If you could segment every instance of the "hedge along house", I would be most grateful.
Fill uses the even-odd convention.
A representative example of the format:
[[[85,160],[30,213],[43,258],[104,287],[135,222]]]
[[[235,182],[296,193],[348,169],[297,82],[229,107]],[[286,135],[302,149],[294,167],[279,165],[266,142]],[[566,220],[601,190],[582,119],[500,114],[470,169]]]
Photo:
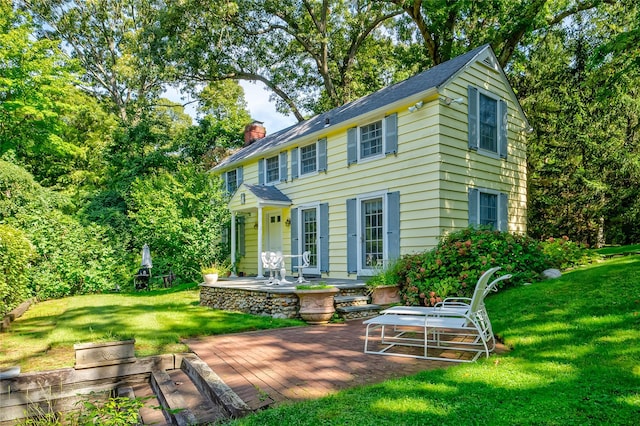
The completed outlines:
[[[374,274],[378,268],[404,254],[422,251],[435,246],[443,232],[480,224],[511,232],[526,232],[526,135],[529,125],[513,91],[490,46],[485,45],[394,85],[268,136],[258,121],[246,128],[244,147],[224,160],[211,171],[223,178],[230,195],[232,259],[245,274],[263,276],[262,251],[276,251],[296,255],[308,250],[311,254],[311,264],[304,274],[335,278],[358,278]],[[287,266],[297,265],[294,256]]]

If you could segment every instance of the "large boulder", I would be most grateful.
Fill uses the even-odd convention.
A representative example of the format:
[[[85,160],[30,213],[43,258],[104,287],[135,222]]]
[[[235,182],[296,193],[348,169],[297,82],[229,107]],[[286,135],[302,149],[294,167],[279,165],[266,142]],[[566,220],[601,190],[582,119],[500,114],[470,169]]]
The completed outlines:
[[[548,270],[544,270],[541,274],[541,276],[544,280],[551,279],[555,279],[561,277],[562,274],[560,270],[556,269],[546,269]]]

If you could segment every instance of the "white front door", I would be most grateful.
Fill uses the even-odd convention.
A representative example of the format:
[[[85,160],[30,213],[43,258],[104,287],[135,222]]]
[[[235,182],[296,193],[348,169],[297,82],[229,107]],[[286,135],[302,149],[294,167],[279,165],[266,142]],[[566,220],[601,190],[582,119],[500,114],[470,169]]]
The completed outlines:
[[[281,213],[268,213],[266,216],[267,224],[266,228],[267,232],[266,239],[266,251],[274,251],[272,252],[282,251],[282,217]]]

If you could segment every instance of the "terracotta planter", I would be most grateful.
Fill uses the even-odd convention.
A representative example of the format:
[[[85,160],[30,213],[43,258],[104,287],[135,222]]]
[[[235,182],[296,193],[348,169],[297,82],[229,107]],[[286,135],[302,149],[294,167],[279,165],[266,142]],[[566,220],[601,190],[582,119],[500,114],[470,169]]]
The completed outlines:
[[[218,279],[218,274],[203,274],[204,283],[208,285],[214,285],[217,283]]]
[[[335,311],[334,300],[334,296],[339,290],[335,287],[311,290],[296,290],[295,293],[298,296],[300,304],[299,314],[303,320],[311,324],[323,324],[328,322],[332,317]]]
[[[385,285],[371,288],[371,294],[372,304],[382,305],[386,305],[395,303],[399,303],[401,300],[399,292],[399,287],[396,285]]]

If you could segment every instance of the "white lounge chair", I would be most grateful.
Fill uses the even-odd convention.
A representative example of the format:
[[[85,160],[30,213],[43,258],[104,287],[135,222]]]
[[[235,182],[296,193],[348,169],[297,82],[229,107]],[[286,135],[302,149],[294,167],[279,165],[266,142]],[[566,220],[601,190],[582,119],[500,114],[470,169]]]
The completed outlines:
[[[469,304],[464,306],[459,302],[452,302],[446,307],[399,307],[394,311],[364,321],[366,328],[364,352],[372,354],[393,355],[425,359],[464,362],[474,361],[483,353],[488,357],[495,347],[495,341],[488,316],[483,302],[489,277],[501,268],[497,267],[486,271],[479,279]],[[471,358],[455,358],[442,356],[442,352],[451,350],[471,353]],[[424,349],[419,353],[404,350],[403,347],[419,347]],[[373,338],[370,333],[375,330],[381,331],[379,339]],[[378,349],[370,349],[371,340],[379,340],[373,343]],[[435,350],[437,354],[431,354]]]

